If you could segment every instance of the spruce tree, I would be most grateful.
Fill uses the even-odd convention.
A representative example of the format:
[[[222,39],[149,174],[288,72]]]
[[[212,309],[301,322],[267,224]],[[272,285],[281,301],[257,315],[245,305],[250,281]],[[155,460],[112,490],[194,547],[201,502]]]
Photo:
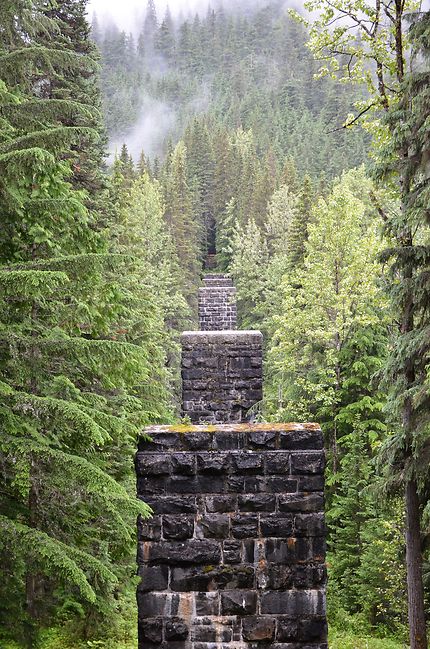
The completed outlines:
[[[196,307],[196,290],[202,263],[202,255],[198,245],[201,238],[201,227],[193,221],[193,194],[189,185],[187,166],[187,150],[183,142],[180,142],[173,151],[170,162],[165,186],[166,198],[166,220],[174,241],[182,272],[183,292],[189,304]]]
[[[292,269],[303,264],[305,250],[305,246],[308,236],[308,226],[311,220],[311,212],[314,196],[313,182],[309,175],[306,175],[304,179],[298,195],[298,202],[297,209],[292,220],[289,235],[288,248],[290,265]]]
[[[411,73],[404,77],[401,87],[399,101],[394,103],[387,115],[386,124],[391,134],[376,174],[386,181],[398,181],[401,205],[399,214],[386,214],[386,227],[393,244],[384,254],[384,261],[391,262],[392,278],[391,301],[399,323],[399,329],[385,373],[390,396],[390,412],[397,415],[395,434],[388,440],[384,455],[389,483],[404,487],[406,520],[406,556],[408,588],[410,640],[412,649],[427,649],[427,641],[422,566],[421,530],[422,504],[419,496],[424,495],[427,479],[428,435],[429,415],[428,368],[430,349],[428,330],[430,323],[430,285],[428,271],[430,261],[429,216],[430,180],[428,170],[430,146],[430,128],[428,117],[430,106],[430,76],[428,65],[430,58],[430,12],[425,12],[416,19],[411,31],[414,48],[415,65]]]
[[[77,145],[84,156],[93,154],[86,148],[95,131],[91,109],[69,97],[51,97],[57,87],[60,95],[65,91],[67,75],[92,66],[85,53],[73,50],[68,23],[47,10],[46,4],[12,0],[1,7],[0,58],[4,77],[14,88],[13,92],[0,81],[0,206],[4,225],[0,237],[0,394],[1,444],[0,559],[3,577],[0,588],[2,641],[12,638],[30,648],[36,646],[40,629],[61,609],[70,608],[87,638],[97,634],[101,618],[109,618],[113,627],[134,538],[134,515],[148,510],[127,493],[135,437],[145,423],[168,418],[158,306],[150,294],[145,297],[144,318],[139,314],[139,339],[132,336],[129,287],[121,284],[121,278],[134,276],[133,261],[122,255],[106,255],[106,240],[91,227],[94,221],[86,205],[89,194],[73,185],[72,146]],[[45,41],[49,30],[54,37],[50,48]]]
[[[158,22],[156,9],[154,0],[148,0],[145,18],[141,35],[142,41],[139,42],[139,46],[144,53],[148,60],[153,52],[158,26]]]
[[[169,7],[167,7],[164,18],[158,30],[155,43],[155,47],[156,51],[166,58],[167,62],[173,59],[175,52],[175,30],[173,21]]]

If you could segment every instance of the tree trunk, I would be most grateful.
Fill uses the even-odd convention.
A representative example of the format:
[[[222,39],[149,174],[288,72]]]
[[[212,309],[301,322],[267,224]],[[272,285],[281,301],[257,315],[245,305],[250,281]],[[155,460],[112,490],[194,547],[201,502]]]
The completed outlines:
[[[406,555],[408,598],[408,613],[410,637],[410,649],[427,649],[426,623],[425,619],[424,596],[422,577],[422,561],[421,546],[420,523],[420,510],[417,489],[417,484],[415,480],[410,480],[406,483],[405,494],[406,520]]]
[[[26,599],[26,611],[27,617],[25,625],[25,641],[27,649],[33,649],[35,640],[35,632],[37,612],[36,608],[37,592],[37,577],[30,565],[28,565],[25,579]],[[30,479],[28,498],[28,525],[33,528],[37,528],[37,515],[38,495],[36,481],[34,459],[30,458]]]

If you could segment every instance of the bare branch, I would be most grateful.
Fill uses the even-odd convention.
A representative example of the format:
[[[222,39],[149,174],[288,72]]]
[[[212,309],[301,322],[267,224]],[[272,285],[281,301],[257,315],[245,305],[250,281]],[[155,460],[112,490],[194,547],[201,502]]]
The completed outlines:
[[[328,134],[340,131],[349,128],[349,127],[354,125],[357,121],[372,108],[378,104],[374,101],[373,103],[369,105],[364,109],[350,121],[340,127],[337,128],[330,131],[326,132]]]

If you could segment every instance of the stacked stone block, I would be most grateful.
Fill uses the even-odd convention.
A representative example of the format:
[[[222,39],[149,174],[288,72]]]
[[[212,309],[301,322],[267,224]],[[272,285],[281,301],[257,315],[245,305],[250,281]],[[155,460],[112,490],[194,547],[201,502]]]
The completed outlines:
[[[204,286],[199,289],[199,317],[200,329],[204,331],[221,330],[233,330],[237,328],[236,290],[230,277],[224,274],[207,274],[203,280]]]
[[[192,423],[224,423],[249,421],[251,409],[262,400],[263,370],[262,334],[257,331],[208,331],[206,332],[184,332],[182,336],[182,375],[183,397],[183,415],[189,418]]]
[[[142,581],[138,589],[139,623],[139,648],[192,649],[238,649],[268,647],[275,649],[327,649],[325,606],[325,533],[323,507],[324,459],[322,433],[317,425],[243,424],[239,425],[157,427],[148,429],[152,442],[141,439],[136,460],[139,497],[153,507],[153,518],[139,521],[138,565]]]

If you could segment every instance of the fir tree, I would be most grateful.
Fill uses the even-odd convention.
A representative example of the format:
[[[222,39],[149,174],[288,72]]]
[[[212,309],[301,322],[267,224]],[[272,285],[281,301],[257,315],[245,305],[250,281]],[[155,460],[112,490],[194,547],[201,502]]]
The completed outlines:
[[[408,586],[410,640],[412,649],[426,649],[427,641],[422,570],[420,486],[426,484],[428,447],[427,430],[429,422],[428,365],[430,354],[428,331],[430,320],[430,310],[428,269],[430,257],[428,238],[430,182],[428,171],[430,144],[430,130],[428,119],[430,100],[430,76],[427,66],[419,66],[419,57],[428,64],[430,57],[430,11],[419,16],[412,28],[412,35],[418,66],[403,79],[398,103],[394,103],[386,118],[386,124],[392,135],[380,161],[378,175],[388,181],[393,179],[399,183],[401,208],[399,213],[386,215],[386,227],[393,244],[384,254],[384,259],[391,262],[392,280],[391,301],[399,322],[399,330],[385,373],[389,388],[391,413],[396,414],[396,433],[388,440],[384,457],[387,464],[388,482],[403,486],[405,495],[406,529],[406,555]]]
[[[94,65],[86,52],[75,51],[70,34],[72,7],[77,6],[77,37],[79,33],[82,3],[64,7],[71,13],[61,19],[45,5],[18,0],[1,7],[0,55],[5,78],[18,87],[13,93],[0,81],[0,205],[3,217],[0,247],[0,376],[1,460],[0,559],[4,576],[1,587],[2,632],[31,648],[37,644],[39,630],[65,605],[81,613],[83,635],[97,634],[100,619],[109,616],[112,626],[133,541],[133,515],[147,512],[145,505],[136,503],[127,490],[134,437],[146,422],[168,417],[157,304],[147,295],[139,330],[142,339],[135,339],[130,331],[130,296],[126,285],[120,286],[121,278],[134,272],[132,263],[122,256],[102,255],[106,241],[92,232],[86,192],[71,185],[70,155],[76,142],[84,155],[95,128],[83,125],[94,116],[87,106],[66,96],[67,75]],[[53,48],[46,45],[47,30],[53,31]],[[155,359],[158,371],[149,368]],[[76,118],[78,127],[67,123]]]
[[[188,182],[187,165],[187,151],[185,145],[181,142],[176,147],[171,158],[170,167],[166,181],[166,220],[172,234],[183,275],[183,292],[189,303],[195,307],[196,289],[202,261],[199,245],[201,238],[201,233],[193,220],[193,196]]]
[[[175,53],[175,33],[174,24],[169,7],[167,7],[164,18],[158,30],[156,38],[155,47],[158,52],[165,57],[168,61],[172,60]]]

